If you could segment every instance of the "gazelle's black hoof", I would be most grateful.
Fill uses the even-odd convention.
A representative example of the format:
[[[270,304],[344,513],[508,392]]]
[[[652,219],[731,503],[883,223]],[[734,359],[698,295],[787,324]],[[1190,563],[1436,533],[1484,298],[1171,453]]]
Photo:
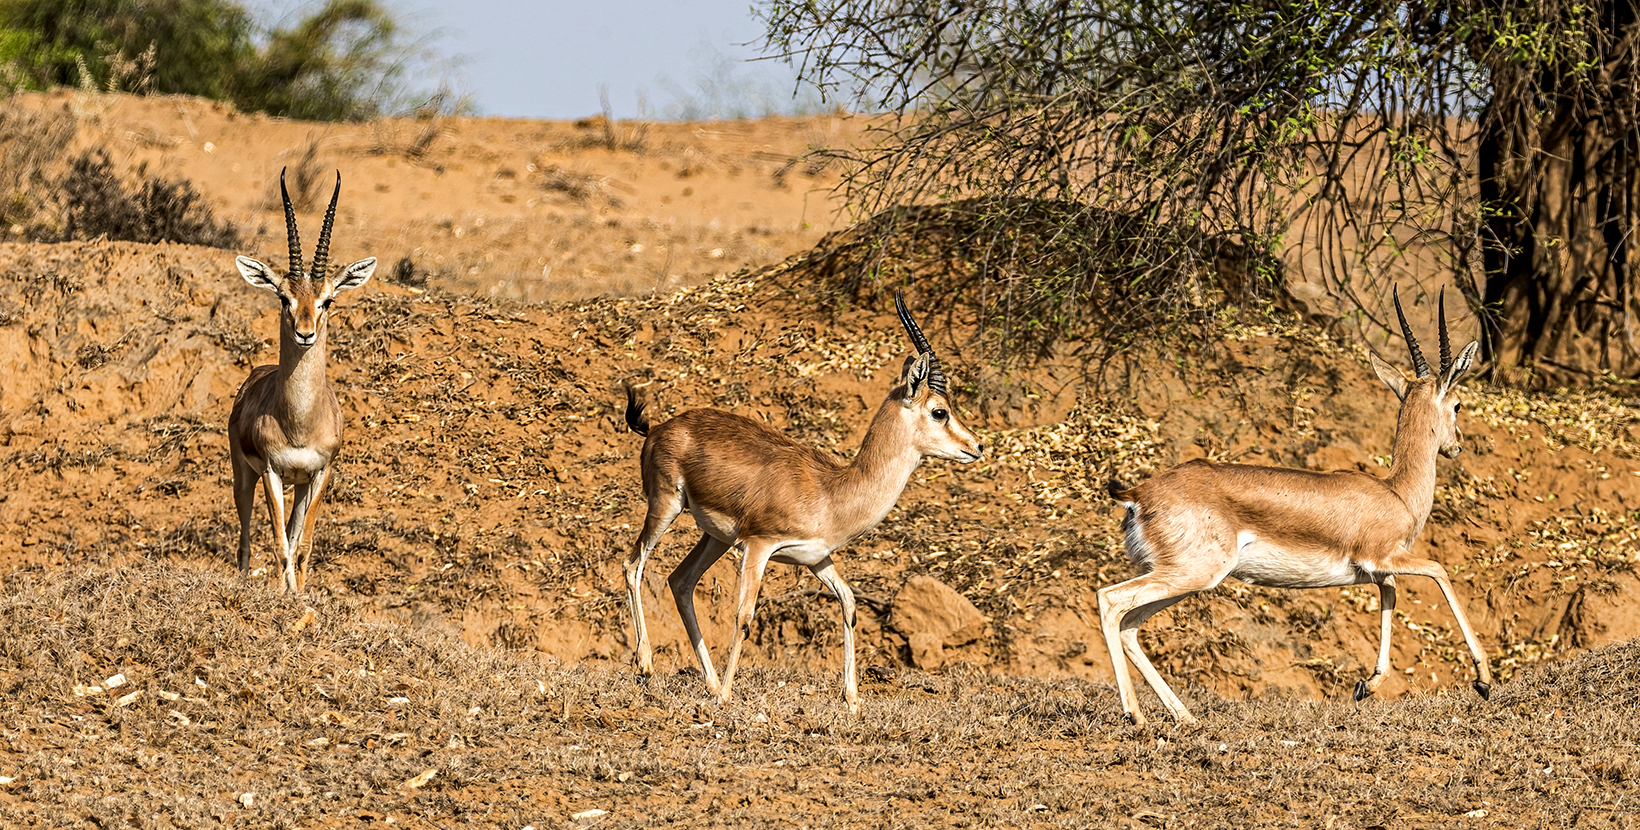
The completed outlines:
[[[1489,700],[1491,688],[1490,684],[1477,680],[1473,682],[1473,687],[1483,700]]]
[[[1357,682],[1354,691],[1354,701],[1360,702],[1373,694],[1373,691],[1365,680]]]

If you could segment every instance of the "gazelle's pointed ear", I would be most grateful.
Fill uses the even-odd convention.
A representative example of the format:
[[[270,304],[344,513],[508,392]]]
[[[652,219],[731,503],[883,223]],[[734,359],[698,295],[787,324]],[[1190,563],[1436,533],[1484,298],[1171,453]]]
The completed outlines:
[[[237,256],[236,261],[237,267],[245,280],[253,286],[277,292],[281,291],[284,280],[278,276],[265,264],[255,259],[244,256]]]
[[[908,358],[903,378],[907,391],[904,403],[908,408],[919,398],[922,392],[926,387],[931,367],[931,356],[927,353],[922,353],[913,358]]]
[[[342,269],[334,281],[333,291],[337,292],[357,288],[365,284],[372,275],[377,263],[376,258],[371,257],[350,264]]]
[[[1478,342],[1473,341],[1464,348],[1453,362],[1450,370],[1442,380],[1442,389],[1444,390],[1452,386],[1472,369],[1475,357],[1478,350]]]
[[[1369,353],[1369,360],[1379,379],[1395,393],[1399,399],[1404,400],[1407,387],[1407,380],[1400,370],[1382,360],[1374,353]]]

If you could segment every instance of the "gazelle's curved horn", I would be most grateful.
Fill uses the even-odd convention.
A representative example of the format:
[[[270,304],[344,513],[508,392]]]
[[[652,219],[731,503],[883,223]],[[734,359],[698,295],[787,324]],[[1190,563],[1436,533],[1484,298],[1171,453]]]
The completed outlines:
[[[312,276],[316,281],[325,279],[328,256],[328,247],[341,185],[341,177],[338,169],[336,176],[336,185],[324,218],[321,232],[316,247],[312,270]]]
[[[896,308],[898,315],[910,338],[920,354],[927,354],[930,359],[928,383],[929,388],[943,396],[947,394],[946,382],[937,357],[929,342],[909,313],[901,295],[896,292]]]
[[[1440,365],[1439,376],[1444,382],[1452,366],[1452,359],[1450,351],[1450,344],[1446,319],[1444,311],[1444,284],[1441,289],[1438,301],[1438,323],[1440,358]]]
[[[1431,375],[1430,367],[1423,356],[1406,318],[1398,297],[1398,285],[1392,292],[1394,305],[1405,340],[1412,358],[1417,378]]]
[[[298,275],[303,273],[302,252],[294,209],[285,184],[285,169],[282,167],[280,178],[281,193],[287,228],[290,264],[289,271],[291,275]]]

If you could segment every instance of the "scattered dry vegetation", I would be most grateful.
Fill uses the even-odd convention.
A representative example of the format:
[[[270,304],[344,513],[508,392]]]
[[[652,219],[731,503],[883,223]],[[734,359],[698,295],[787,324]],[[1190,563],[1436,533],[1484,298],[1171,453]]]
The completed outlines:
[[[144,163],[124,177],[114,169],[107,146],[98,145],[67,158],[82,117],[71,108],[37,107],[6,91],[0,91],[0,240],[58,241],[99,238],[145,242],[171,242],[229,248],[241,240],[233,223],[216,219],[210,206],[187,179],[168,179],[151,173]]]
[[[1120,723],[1095,625],[1092,590],[1130,574],[1103,485],[1136,479],[1188,456],[1382,472],[1395,399],[1372,378],[1360,347],[1340,345],[1322,331],[1258,312],[1209,312],[1186,340],[1200,347],[1129,341],[1106,375],[1090,379],[1088,352],[1068,341],[1001,366],[976,349],[991,324],[946,301],[961,262],[931,259],[935,237],[895,250],[911,266],[863,277],[860,258],[829,260],[824,250],[685,290],[542,306],[452,292],[450,274],[467,267],[431,254],[404,255],[384,280],[338,304],[330,337],[333,378],[348,409],[349,437],[316,537],[314,608],[275,597],[260,575],[242,584],[227,565],[238,529],[227,502],[226,403],[248,366],[272,359],[272,308],[233,276],[220,251],[104,242],[0,247],[0,556],[16,571],[0,586],[0,824],[8,826],[317,826],[392,819],[413,826],[813,825],[952,826],[1626,826],[1618,807],[1633,798],[1633,644],[1582,652],[1633,635],[1640,496],[1632,465],[1638,428],[1631,390],[1523,395],[1480,386],[1465,391],[1469,453],[1442,466],[1428,546],[1449,566],[1504,679],[1489,705],[1468,694],[1469,666],[1444,608],[1427,585],[1409,584],[1396,612],[1395,676],[1377,701],[1346,704],[1376,645],[1377,594],[1365,589],[1279,591],[1232,584],[1176,606],[1142,632],[1160,667],[1206,716],[1200,729]],[[850,455],[906,351],[882,289],[902,283],[930,325],[965,411],[984,430],[989,457],[981,465],[926,463],[878,531],[849,546],[842,563],[865,604],[860,624],[866,718],[844,717],[836,690],[837,608],[810,580],[785,568],[772,570],[750,641],[749,673],[727,706],[707,702],[657,576],[656,629],[663,675],[642,686],[624,669],[628,637],[617,554],[630,543],[643,503],[635,480],[639,442],[622,425],[618,384],[627,377],[656,380],[657,416],[708,404],[760,417],[808,444]],[[990,618],[981,641],[947,651],[953,669],[935,676],[917,671],[891,609],[906,580],[927,573],[956,588]],[[567,163],[528,171],[534,147],[472,177],[542,190],[565,206],[605,209],[610,197]],[[702,585],[703,622],[713,643],[723,643],[731,562]],[[326,182],[317,140],[294,144],[297,167]],[[448,162],[464,137],[436,143],[405,177]],[[671,537],[655,562],[663,576],[689,543],[687,528]],[[845,296],[835,288],[844,261],[862,282]],[[556,129],[572,145],[602,126]],[[677,179],[723,170],[682,164]]]
[[[698,678],[687,672],[639,683],[628,672],[584,667],[566,669],[500,651],[468,648],[429,628],[367,622],[352,600],[321,592],[307,606],[215,570],[144,563],[127,569],[13,573],[0,586],[0,675],[6,679],[0,714],[0,818],[7,826],[288,827],[390,819],[401,826],[741,826],[783,821],[906,826],[1156,827],[1395,826],[1628,827],[1626,804],[1636,796],[1634,758],[1640,736],[1640,646],[1615,646],[1520,676],[1488,704],[1463,695],[1353,705],[1276,695],[1249,701],[1220,701],[1197,687],[1189,695],[1204,716],[1200,726],[1132,728],[1119,719],[1112,690],[1103,684],[1012,678],[962,667],[939,677],[908,670],[867,673],[863,717],[849,718],[837,699],[834,674],[754,667],[729,705],[702,701]]]

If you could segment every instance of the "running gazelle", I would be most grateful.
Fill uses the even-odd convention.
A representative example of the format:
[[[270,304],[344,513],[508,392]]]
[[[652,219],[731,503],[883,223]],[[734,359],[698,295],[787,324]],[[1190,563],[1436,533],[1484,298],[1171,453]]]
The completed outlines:
[[[1439,306],[1440,369],[1432,373],[1407,322],[1396,292],[1393,300],[1416,374],[1412,380],[1373,354],[1369,359],[1378,377],[1401,399],[1389,476],[1383,479],[1357,472],[1319,472],[1275,467],[1221,464],[1199,459],[1175,466],[1130,489],[1112,480],[1109,491],[1126,509],[1123,525],[1128,555],[1142,575],[1098,591],[1101,628],[1112,662],[1124,713],[1137,725],[1145,722],[1124,657],[1131,660],[1171,714],[1182,722],[1195,720],[1141,650],[1136,631],[1145,620],[1190,595],[1213,588],[1227,577],[1262,586],[1298,589],[1376,583],[1381,593],[1381,642],[1373,675],[1356,685],[1356,701],[1374,693],[1387,673],[1396,575],[1424,575],[1436,581],[1464,637],[1479,675],[1473,687],[1484,698],[1490,695],[1491,679],[1487,658],[1464,613],[1442,564],[1413,554],[1413,547],[1432,510],[1437,454],[1455,458],[1461,451],[1456,384],[1471,368],[1479,344],[1472,342],[1452,358],[1442,296]]]

